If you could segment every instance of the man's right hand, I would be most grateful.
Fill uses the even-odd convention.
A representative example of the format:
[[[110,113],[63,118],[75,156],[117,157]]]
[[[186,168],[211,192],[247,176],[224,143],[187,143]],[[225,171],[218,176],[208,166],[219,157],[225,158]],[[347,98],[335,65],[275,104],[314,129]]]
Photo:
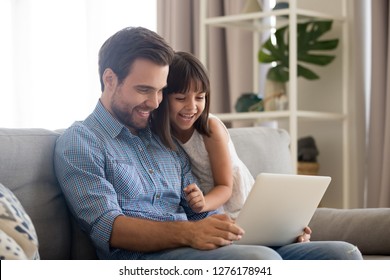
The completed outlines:
[[[194,222],[189,222],[188,226],[191,228],[187,231],[191,233],[188,240],[188,245],[193,248],[203,250],[208,250],[215,249],[222,246],[230,245],[234,241],[240,240],[243,234],[244,234],[244,230],[237,225],[235,223],[230,217],[224,214],[217,214],[208,217],[202,220]]]
[[[182,221],[162,222],[143,219],[124,216],[125,215],[118,216],[114,221],[113,229],[110,241],[110,245],[115,248],[120,248],[132,251],[151,252],[182,247],[190,247],[201,250],[209,250],[232,244],[232,242],[240,239],[245,231],[237,225],[228,215],[222,214],[216,214],[197,221]]]

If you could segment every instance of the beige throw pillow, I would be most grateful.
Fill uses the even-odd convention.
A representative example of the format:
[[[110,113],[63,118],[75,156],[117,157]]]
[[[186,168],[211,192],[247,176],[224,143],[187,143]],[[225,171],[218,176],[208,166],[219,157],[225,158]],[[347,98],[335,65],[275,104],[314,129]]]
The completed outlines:
[[[19,201],[11,191],[0,183],[0,259],[39,259],[38,246],[38,241],[35,229],[30,218]]]

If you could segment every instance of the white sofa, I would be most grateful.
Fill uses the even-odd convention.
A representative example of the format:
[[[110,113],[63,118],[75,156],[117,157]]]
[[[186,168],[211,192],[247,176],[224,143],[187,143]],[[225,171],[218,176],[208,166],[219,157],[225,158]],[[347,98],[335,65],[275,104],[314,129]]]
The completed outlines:
[[[30,217],[35,227],[39,243],[39,252],[41,259],[96,259],[93,247],[87,237],[78,227],[67,208],[66,203],[57,182],[53,167],[53,151],[59,132],[42,129],[4,129],[0,130],[0,183],[10,189],[19,200]],[[390,209],[355,209],[351,210],[319,208],[316,212],[310,224],[313,231],[312,240],[344,240],[357,245],[367,259],[373,258],[390,259]],[[239,155],[254,175],[260,172],[292,173],[289,148],[290,139],[287,131],[261,127],[229,129]]]

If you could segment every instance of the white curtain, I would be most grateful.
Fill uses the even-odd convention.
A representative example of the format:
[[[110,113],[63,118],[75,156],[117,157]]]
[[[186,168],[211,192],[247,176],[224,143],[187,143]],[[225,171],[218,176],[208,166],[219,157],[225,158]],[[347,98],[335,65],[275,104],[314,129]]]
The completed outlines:
[[[117,31],[128,26],[143,26],[156,31],[156,0],[145,0],[141,1],[131,0],[0,0],[0,80],[1,84],[0,95],[0,127],[40,127],[52,129],[68,127],[73,121],[84,119],[94,107],[101,94],[98,73],[97,57],[99,48],[108,37]]]
[[[350,92],[348,101],[349,139],[350,156],[349,160],[350,182],[351,189],[349,194],[350,208],[360,208],[365,206],[364,200],[366,183],[366,157],[367,153],[366,149],[367,121],[367,107],[366,103],[369,98],[370,70],[370,50],[371,34],[370,30],[371,22],[371,13],[370,15],[371,5],[369,0],[348,0],[348,12],[350,36],[349,79],[349,88]]]

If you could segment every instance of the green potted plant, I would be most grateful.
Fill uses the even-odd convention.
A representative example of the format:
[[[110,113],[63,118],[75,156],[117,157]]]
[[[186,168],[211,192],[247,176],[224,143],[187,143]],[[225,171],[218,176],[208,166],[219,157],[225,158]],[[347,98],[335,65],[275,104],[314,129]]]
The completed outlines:
[[[333,20],[309,20],[309,21],[297,24],[297,76],[312,80],[320,79],[318,75],[307,67],[306,64],[312,64],[320,66],[326,66],[334,60],[335,56],[330,54],[323,53],[335,49],[338,45],[339,39],[322,40],[321,36],[332,28]],[[267,74],[267,80],[276,82],[277,84],[273,89],[274,92],[270,94],[266,92],[264,100],[265,111],[267,108],[267,103],[270,101],[285,95],[285,83],[289,81],[289,25],[280,28],[263,43],[258,53],[258,61],[261,63],[273,63]],[[267,110],[272,110],[276,106],[270,105]]]

